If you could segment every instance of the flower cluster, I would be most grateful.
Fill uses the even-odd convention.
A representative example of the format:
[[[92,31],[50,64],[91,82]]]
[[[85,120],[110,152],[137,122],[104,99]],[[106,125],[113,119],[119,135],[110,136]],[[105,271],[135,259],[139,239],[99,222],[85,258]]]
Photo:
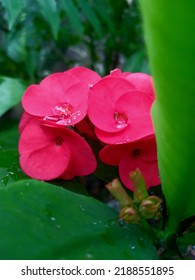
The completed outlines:
[[[105,164],[118,166],[120,178],[126,187],[133,190],[133,186],[129,178],[129,173],[137,168],[141,170],[146,181],[147,188],[160,184],[158,173],[156,143],[150,112],[154,97],[153,85],[151,76],[143,73],[136,73],[122,72],[118,69],[113,70],[110,74],[102,78],[92,70],[82,67],[76,67],[64,72],[52,74],[42,80],[40,84],[29,86],[23,96],[22,101],[24,112],[19,126],[19,130],[21,134],[19,142],[20,164],[24,172],[31,177],[42,180],[50,180],[56,178],[71,179],[77,176],[85,176],[95,171],[97,165],[95,157],[91,148],[84,138],[91,138],[99,141],[103,147],[99,153],[100,158]]]

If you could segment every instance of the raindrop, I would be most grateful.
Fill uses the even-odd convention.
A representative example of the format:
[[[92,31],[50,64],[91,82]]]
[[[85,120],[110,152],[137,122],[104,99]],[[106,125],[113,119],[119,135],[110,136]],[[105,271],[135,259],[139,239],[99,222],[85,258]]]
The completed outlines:
[[[81,115],[81,111],[75,111],[74,107],[69,103],[65,102],[66,103],[61,103],[56,105],[52,110],[54,115],[52,116],[47,116],[42,120],[54,122],[57,124],[65,125],[69,125],[74,121],[78,118],[77,117]]]
[[[7,174],[1,181],[4,186],[6,186],[9,180],[9,176]]]
[[[55,217],[50,217],[51,220],[54,221],[56,220]]]
[[[56,227],[57,228],[61,228],[61,225],[57,224]]]
[[[116,112],[114,112],[114,116],[115,122],[116,120],[115,126],[120,129],[125,128],[128,124],[128,119],[127,115],[122,113],[123,114]]]
[[[128,247],[132,250],[136,249],[135,248],[135,246],[131,245]]]
[[[92,259],[93,257],[92,253],[88,252],[87,254],[86,252],[86,259]]]

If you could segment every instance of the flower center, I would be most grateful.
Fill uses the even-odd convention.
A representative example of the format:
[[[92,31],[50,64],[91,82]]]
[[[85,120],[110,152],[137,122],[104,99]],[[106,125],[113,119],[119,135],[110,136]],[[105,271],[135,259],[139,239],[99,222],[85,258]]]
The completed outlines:
[[[136,157],[140,156],[141,152],[140,153],[140,149],[137,148],[132,151],[134,152],[132,152],[134,157]]]
[[[116,122],[115,124],[117,128],[125,128],[128,124],[128,119],[127,115],[122,113],[116,112],[114,112],[114,118]]]
[[[81,111],[75,111],[73,106],[70,104],[66,102],[62,103],[60,103],[55,106],[52,110],[54,115],[52,116],[46,116],[44,119],[44,120],[54,122],[57,124],[67,125],[71,125],[77,118],[77,117],[81,115]]]
[[[64,142],[64,140],[61,136],[57,136],[59,137],[56,137],[54,141],[55,141],[56,146],[62,146]]]

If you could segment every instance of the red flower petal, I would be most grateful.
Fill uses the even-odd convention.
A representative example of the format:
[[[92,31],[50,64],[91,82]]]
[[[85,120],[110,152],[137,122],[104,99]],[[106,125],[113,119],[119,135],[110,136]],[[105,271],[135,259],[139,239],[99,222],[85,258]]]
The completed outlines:
[[[94,126],[89,119],[87,115],[82,121],[78,123],[74,126],[74,130],[79,133],[82,137],[85,137],[89,139],[98,140],[95,134],[94,130]]]
[[[21,135],[19,142],[20,164],[25,173],[31,177],[42,180],[50,180],[59,177],[69,179],[74,177],[87,175],[95,171],[96,167],[96,159],[90,147],[85,140],[72,130],[65,128],[54,127],[50,125],[41,124],[32,120],[24,129]]]
[[[153,133],[153,135],[141,139],[141,140],[124,144],[107,145],[99,152],[99,156],[101,160],[102,161],[106,164],[111,165],[118,165],[121,159],[128,154],[130,154],[133,158],[134,156],[134,151],[139,151],[139,157],[144,161],[157,161],[157,151],[155,138]]]
[[[69,147],[63,139],[59,133],[58,129],[49,129],[34,122],[30,122],[23,130],[19,142],[20,164],[23,171],[29,176],[36,179],[43,180],[50,180],[60,176],[68,166],[70,158],[70,151]]]
[[[85,140],[72,130],[69,130],[69,131],[66,136],[66,142],[70,149],[71,156],[70,157],[70,162],[67,169],[65,171],[60,177],[66,179],[71,179],[76,176],[85,176],[90,174],[94,172],[97,166],[96,158],[95,157],[91,148]]]
[[[145,93],[153,102],[154,98],[154,89],[152,77],[150,75],[143,73],[132,73],[125,77],[125,78],[129,81],[134,85],[136,90],[140,91],[145,92]]]
[[[94,84],[102,78],[94,71],[91,71],[93,70],[80,66],[78,66],[66,71],[66,73],[70,74],[76,77],[81,81],[88,83],[90,86]]]
[[[37,116],[44,117],[48,121],[64,125],[72,125],[78,122],[84,118],[87,112],[88,88],[88,84],[80,82],[77,78],[64,72],[65,73],[58,73],[50,75],[43,80],[39,85],[32,85],[28,87],[22,99],[22,104],[26,112],[32,115]]]
[[[117,127],[115,117],[115,104],[118,98],[125,93],[134,88],[129,82],[124,79],[117,77],[105,77],[105,78],[96,83],[91,89],[89,96],[89,105],[88,114],[90,119],[96,127],[102,130],[110,132],[116,132],[122,128]]]
[[[111,73],[107,76],[112,76],[125,78],[131,74],[131,72],[123,72],[118,68],[115,69],[109,72]]]
[[[95,132],[97,137],[103,142],[107,144],[120,144],[124,143],[133,142],[141,139],[142,138],[147,137],[154,134],[154,130],[152,124],[151,119],[147,117],[146,119],[142,121],[139,125],[130,124],[125,128],[122,130],[118,132],[113,133],[104,131],[97,128],[95,128]]]
[[[109,145],[105,146],[99,153],[99,156],[100,160],[106,164],[116,166],[118,165],[122,157],[124,157],[128,152],[129,154],[130,147],[129,149],[129,144],[118,144],[114,145]]]
[[[152,186],[156,186],[160,184],[160,181],[158,171],[157,161],[147,162],[144,161],[139,157],[136,158],[128,154],[122,158],[119,164],[119,172],[120,178],[124,185],[129,189],[133,191],[134,189],[133,185],[130,180],[129,175],[130,172],[136,170],[136,168],[139,168],[142,173],[146,183],[146,187],[149,188]]]

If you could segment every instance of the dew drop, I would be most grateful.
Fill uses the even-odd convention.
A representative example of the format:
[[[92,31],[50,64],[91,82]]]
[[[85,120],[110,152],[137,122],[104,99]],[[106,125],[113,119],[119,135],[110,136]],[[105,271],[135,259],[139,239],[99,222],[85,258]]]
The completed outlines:
[[[125,128],[128,124],[128,119],[127,115],[122,113],[116,112],[114,112],[114,118],[116,122],[115,121],[115,126],[120,129]]]
[[[51,220],[54,221],[56,220],[55,217],[50,217]]]
[[[93,258],[93,254],[91,252],[87,252],[85,257],[87,258],[85,259],[92,259]]]
[[[77,117],[81,115],[81,111],[80,110],[76,111],[75,110],[73,106],[69,103],[65,102],[64,103],[60,103],[55,106],[52,110],[54,115],[52,116],[47,116],[42,120],[53,122],[57,124],[66,125],[71,125],[72,122],[76,122],[74,121],[78,118]]]
[[[131,245],[128,247],[132,250],[136,249],[135,248],[135,246]]]
[[[73,112],[73,106],[71,104],[67,103],[59,103],[61,104],[57,104],[53,109],[53,113],[58,116],[64,115],[62,116],[66,117],[69,117]]]

